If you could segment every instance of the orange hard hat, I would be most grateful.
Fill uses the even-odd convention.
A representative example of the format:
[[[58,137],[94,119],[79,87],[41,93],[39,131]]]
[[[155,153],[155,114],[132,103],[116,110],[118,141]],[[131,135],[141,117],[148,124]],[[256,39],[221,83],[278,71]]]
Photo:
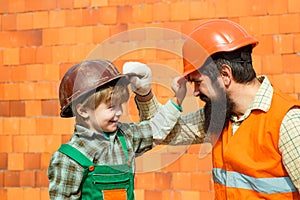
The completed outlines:
[[[96,89],[104,85],[113,81],[117,81],[122,78],[125,82],[121,83],[127,84],[129,83],[126,78],[127,76],[120,73],[114,65],[110,61],[104,60],[88,60],[75,65],[68,70],[62,79],[59,89],[59,98],[61,107],[61,111],[60,113],[61,117],[74,117],[71,107],[72,103],[78,99],[83,97],[91,92],[96,92]]]
[[[240,48],[251,44],[253,49],[258,43],[258,41],[246,31],[243,27],[236,23],[232,21],[224,19],[217,19],[208,21],[199,26],[193,31],[189,34],[183,45],[182,52],[183,56],[184,72],[183,77],[198,69],[202,67],[206,60],[212,55],[219,52],[229,52],[234,51]]]

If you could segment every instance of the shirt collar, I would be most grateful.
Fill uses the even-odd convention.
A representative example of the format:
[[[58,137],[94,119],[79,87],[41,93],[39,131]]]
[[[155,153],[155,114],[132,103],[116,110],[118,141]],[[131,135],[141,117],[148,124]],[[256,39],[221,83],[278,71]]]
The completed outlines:
[[[95,132],[91,130],[86,128],[86,127],[79,125],[75,125],[75,130],[76,134],[82,136],[82,137],[86,137],[90,138],[92,137],[96,137],[100,139],[109,140],[113,140],[115,138],[116,134],[117,131],[113,133],[106,133],[102,132],[99,134],[100,133],[95,133]]]
[[[258,76],[257,78],[261,84],[260,88],[259,89],[254,98],[254,99],[253,103],[249,106],[244,115],[239,119],[238,120],[236,116],[232,116],[232,121],[236,122],[238,121],[242,121],[248,117],[250,115],[251,111],[257,109],[266,112],[270,109],[272,97],[273,95],[273,88],[269,80],[266,76]]]

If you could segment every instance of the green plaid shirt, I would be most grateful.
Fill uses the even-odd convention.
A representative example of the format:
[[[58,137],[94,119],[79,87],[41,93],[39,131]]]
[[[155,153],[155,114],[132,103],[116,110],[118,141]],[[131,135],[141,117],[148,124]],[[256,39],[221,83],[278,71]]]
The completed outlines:
[[[123,132],[128,149],[128,155],[130,160],[134,162],[135,155],[136,157],[151,149],[154,142],[158,143],[163,140],[173,127],[180,115],[180,110],[170,101],[149,121],[144,121],[140,123],[119,123],[117,130]],[[121,143],[116,133],[106,134],[95,133],[90,130],[76,124],[74,133],[68,144],[76,148],[94,163],[98,165],[106,165],[125,164],[125,155],[122,148]],[[48,170],[49,188],[49,194],[51,199],[80,199],[81,194],[81,190],[80,186],[82,182],[83,172],[83,168],[76,162],[60,152],[55,152],[52,156]]]
[[[278,147],[282,155],[282,160],[285,167],[290,176],[290,177],[298,191],[300,192],[300,108],[292,108],[285,116],[280,127],[280,137]],[[180,144],[187,144],[208,142],[209,140],[203,129],[204,119],[203,107],[195,112],[190,113],[181,117],[170,134],[169,134],[164,143],[173,145]],[[256,95],[253,102],[242,117],[238,119],[233,115],[231,119],[233,122],[233,133],[238,129],[240,125],[250,114],[253,109],[259,109],[264,111],[268,111],[270,107],[273,94],[273,88],[268,78],[264,76],[257,77],[261,83],[259,90]],[[148,119],[152,117],[155,112],[159,110],[160,105],[154,98],[147,102],[137,102],[138,108],[139,106],[140,116],[144,119]]]

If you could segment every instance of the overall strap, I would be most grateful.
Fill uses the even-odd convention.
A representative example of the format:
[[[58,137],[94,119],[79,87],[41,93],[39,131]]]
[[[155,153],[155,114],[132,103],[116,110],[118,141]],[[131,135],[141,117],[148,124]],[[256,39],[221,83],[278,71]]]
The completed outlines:
[[[124,136],[121,132],[121,131],[120,129],[117,133],[117,135],[120,140],[122,147],[124,151],[125,157],[125,163],[126,161],[129,166],[130,164],[130,162],[128,154],[128,150],[125,139],[124,140]]]
[[[74,160],[82,166],[84,167],[88,167],[95,164],[91,161],[83,154],[77,149],[68,144],[62,144],[58,151],[62,153],[63,153],[68,156]]]

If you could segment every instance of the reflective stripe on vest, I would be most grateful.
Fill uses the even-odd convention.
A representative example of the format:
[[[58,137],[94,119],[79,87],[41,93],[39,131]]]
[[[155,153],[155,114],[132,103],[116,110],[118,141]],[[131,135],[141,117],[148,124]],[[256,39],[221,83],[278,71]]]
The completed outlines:
[[[271,194],[278,193],[294,192],[297,191],[290,178],[289,177],[269,178],[256,178],[242,174],[237,172],[227,171],[223,169],[217,168],[213,168],[213,177],[215,182],[224,185],[226,185],[226,187],[230,187],[244,189],[252,190],[261,193]]]

